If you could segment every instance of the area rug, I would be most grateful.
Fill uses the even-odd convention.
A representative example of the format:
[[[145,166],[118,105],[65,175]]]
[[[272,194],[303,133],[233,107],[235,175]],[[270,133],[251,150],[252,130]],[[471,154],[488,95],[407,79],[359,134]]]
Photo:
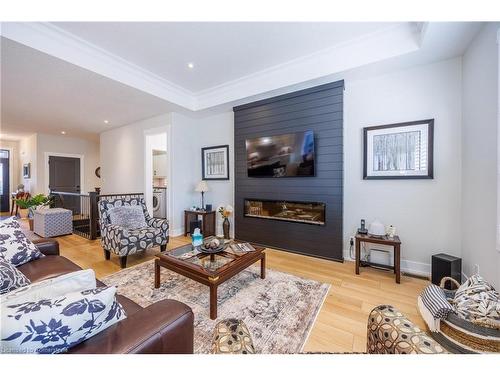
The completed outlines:
[[[103,279],[104,284],[118,286],[118,293],[131,299],[143,307],[164,299],[172,299],[180,301],[191,307],[194,313],[194,353],[210,353],[213,331],[217,321],[228,318],[242,319],[251,333],[256,351],[263,354],[284,353],[300,353],[328,292],[330,285],[280,272],[269,269],[266,270],[266,279],[260,279],[260,268],[256,266],[251,267],[219,286],[218,291],[218,318],[214,320],[209,319],[209,288],[203,285],[163,268],[161,272],[161,285],[159,289],[154,289],[154,260],[118,272]]]

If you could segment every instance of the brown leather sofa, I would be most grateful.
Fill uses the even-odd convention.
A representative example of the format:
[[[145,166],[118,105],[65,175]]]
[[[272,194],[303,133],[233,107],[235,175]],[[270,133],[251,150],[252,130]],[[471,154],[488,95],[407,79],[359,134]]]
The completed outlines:
[[[172,300],[163,300],[144,308],[122,295],[118,295],[117,299],[126,311],[127,318],[121,321],[69,350],[69,354],[123,354],[127,353],[172,354],[193,354],[193,326],[194,316],[191,308],[180,302]],[[37,260],[26,263],[17,268],[33,282],[39,281],[80,270],[79,266],[59,254],[59,245],[57,241],[50,239],[35,240],[34,243],[45,256]],[[103,286],[103,283],[97,280],[97,286]]]

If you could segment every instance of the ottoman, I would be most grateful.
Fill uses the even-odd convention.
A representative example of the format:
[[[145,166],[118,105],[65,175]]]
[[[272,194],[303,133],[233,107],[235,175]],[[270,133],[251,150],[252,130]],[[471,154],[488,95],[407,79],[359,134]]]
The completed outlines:
[[[252,339],[249,331],[244,322],[238,319],[226,319],[217,323],[214,332],[212,344],[212,354],[254,354],[255,351]]]
[[[73,229],[72,216],[72,212],[73,211],[61,208],[49,208],[51,209],[34,210],[34,232],[42,237],[52,237],[71,234]]]

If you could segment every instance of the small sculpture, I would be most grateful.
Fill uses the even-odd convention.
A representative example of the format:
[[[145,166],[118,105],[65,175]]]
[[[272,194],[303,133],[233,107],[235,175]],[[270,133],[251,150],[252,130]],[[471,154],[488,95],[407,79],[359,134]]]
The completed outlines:
[[[216,249],[220,246],[220,242],[218,239],[214,238],[209,241],[207,241],[204,243],[204,247],[207,249],[212,249],[212,250]]]
[[[389,238],[393,239],[396,234],[396,229],[393,225],[389,225],[388,230],[387,228],[387,233],[389,237]]]

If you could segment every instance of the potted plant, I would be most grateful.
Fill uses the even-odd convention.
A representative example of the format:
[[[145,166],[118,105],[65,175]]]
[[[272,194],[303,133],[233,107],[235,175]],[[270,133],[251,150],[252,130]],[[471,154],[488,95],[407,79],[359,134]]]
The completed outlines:
[[[33,229],[33,218],[35,210],[40,207],[49,206],[51,201],[50,197],[43,194],[39,194],[34,196],[27,199],[16,199],[16,203],[20,209],[28,209],[28,214],[27,216],[29,220],[29,225],[31,232]]]
[[[228,204],[225,208],[224,206],[219,207],[218,211],[223,219],[223,228],[224,238],[226,239],[230,239],[230,234],[229,236],[230,230],[230,223],[228,217],[232,214],[233,210],[233,207],[229,205]]]

